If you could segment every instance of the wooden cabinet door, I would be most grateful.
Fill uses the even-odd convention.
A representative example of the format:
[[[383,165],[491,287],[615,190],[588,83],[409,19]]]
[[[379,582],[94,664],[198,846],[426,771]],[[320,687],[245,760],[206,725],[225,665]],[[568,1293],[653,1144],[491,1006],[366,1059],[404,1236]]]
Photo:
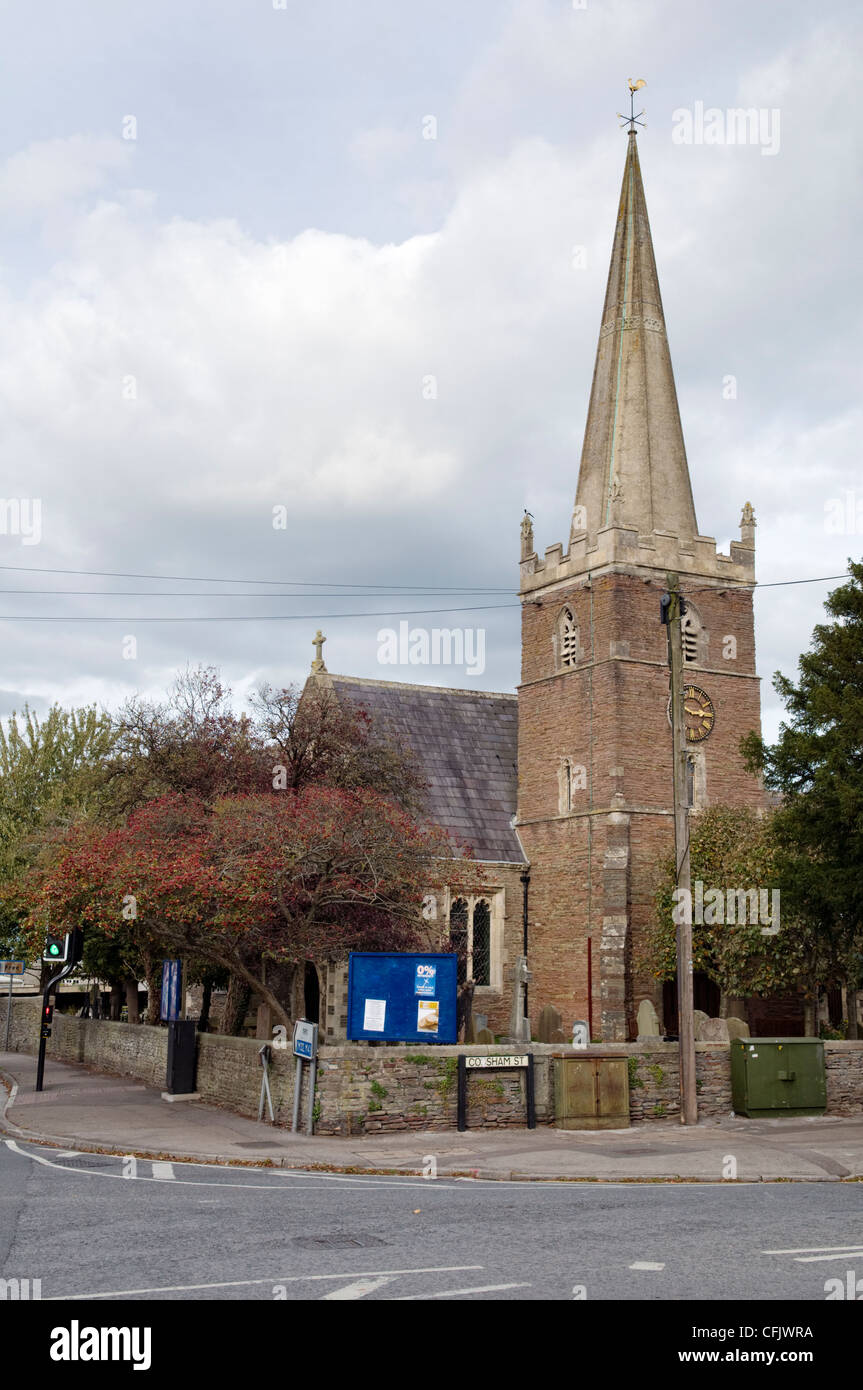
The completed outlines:
[[[567,1059],[561,1068],[563,1090],[561,1114],[567,1118],[593,1117],[596,1113],[596,1064],[594,1059]]]
[[[627,1059],[608,1059],[597,1059],[597,1097],[598,1101],[597,1112],[601,1117],[622,1117],[627,1125],[629,1120]]]

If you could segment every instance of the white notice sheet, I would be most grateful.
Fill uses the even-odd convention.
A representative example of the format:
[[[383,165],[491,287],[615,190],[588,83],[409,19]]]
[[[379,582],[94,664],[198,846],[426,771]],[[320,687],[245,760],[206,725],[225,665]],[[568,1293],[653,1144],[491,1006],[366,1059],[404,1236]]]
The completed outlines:
[[[365,999],[363,1031],[383,1032],[385,1025],[386,1000]]]

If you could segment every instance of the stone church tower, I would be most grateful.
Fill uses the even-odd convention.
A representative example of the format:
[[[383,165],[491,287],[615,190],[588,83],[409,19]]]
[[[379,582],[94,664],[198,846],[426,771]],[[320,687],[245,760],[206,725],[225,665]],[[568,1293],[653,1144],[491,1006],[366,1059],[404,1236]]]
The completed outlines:
[[[640,998],[651,998],[662,1011],[657,981],[637,978],[632,948],[650,920],[658,866],[673,848],[672,769],[666,629],[659,622],[667,571],[677,572],[689,607],[683,633],[686,681],[696,689],[687,705],[691,719],[690,803],[696,810],[712,804],[762,806],[763,792],[741,763],[739,741],[750,729],[760,730],[759,682],[755,672],[753,608],[755,518],[749,503],[743,509],[740,541],[718,554],[715,539],[700,535],[696,519],[634,130],[630,133],[569,541],[535,553],[530,518],[522,523],[521,582],[523,653],[518,702],[518,835],[530,864],[531,1004],[554,1004],[566,1019],[590,1019],[594,1036],[621,1041],[636,1035],[635,1016]]]

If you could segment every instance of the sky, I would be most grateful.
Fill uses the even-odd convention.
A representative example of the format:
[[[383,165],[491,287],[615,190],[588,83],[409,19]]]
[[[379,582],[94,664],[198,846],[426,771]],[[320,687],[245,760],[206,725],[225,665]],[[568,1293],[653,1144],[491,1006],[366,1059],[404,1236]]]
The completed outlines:
[[[216,665],[241,704],[258,684],[304,680],[320,625],[329,670],[354,675],[511,691],[519,681],[518,528],[525,507],[533,514],[537,549],[567,540],[626,145],[616,114],[628,104],[627,78],[645,78],[640,154],[700,530],[727,550],[748,499],[757,512],[756,573],[762,585],[841,574],[863,550],[859,320],[862,177],[857,81],[863,21],[858,6],[650,0],[439,0],[427,7],[396,0],[147,0],[43,0],[37,5],[0,3],[0,596],[0,711],[95,702],[111,709],[132,693],[159,694],[185,665]],[[754,600],[765,735],[775,737],[782,711],[771,675],[794,675],[831,584],[762,587]],[[382,664],[380,632],[404,621],[484,632],[484,661],[473,668]],[[725,112],[744,106],[764,114],[755,139],[731,144]],[[709,143],[697,111],[716,111]]]

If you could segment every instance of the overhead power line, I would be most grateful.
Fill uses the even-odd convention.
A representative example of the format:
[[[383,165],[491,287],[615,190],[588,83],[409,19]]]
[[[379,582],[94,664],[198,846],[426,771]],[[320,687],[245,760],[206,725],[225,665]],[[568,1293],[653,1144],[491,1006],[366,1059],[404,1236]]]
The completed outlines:
[[[125,623],[131,625],[138,623],[258,622],[277,621],[320,621],[360,617],[388,617],[472,612],[483,612],[496,609],[521,607],[518,603],[486,605],[475,607],[438,608],[419,610],[401,610],[393,609],[365,612],[314,614],[280,614],[176,616],[145,616],[123,617],[97,615],[93,616],[34,615],[0,614],[0,621],[108,623]]]
[[[128,579],[139,579],[147,581],[222,584],[232,583],[268,586],[278,585],[301,586],[317,589],[335,587],[352,590],[360,589],[383,590],[390,592],[426,592],[483,593],[512,592],[512,586],[504,588],[477,588],[472,586],[399,584],[376,583],[368,581],[358,585],[331,579],[326,581],[271,579],[189,576],[166,574],[159,575],[127,572],[113,572],[84,569],[73,569],[0,565],[0,571],[39,574],[57,574]]]

